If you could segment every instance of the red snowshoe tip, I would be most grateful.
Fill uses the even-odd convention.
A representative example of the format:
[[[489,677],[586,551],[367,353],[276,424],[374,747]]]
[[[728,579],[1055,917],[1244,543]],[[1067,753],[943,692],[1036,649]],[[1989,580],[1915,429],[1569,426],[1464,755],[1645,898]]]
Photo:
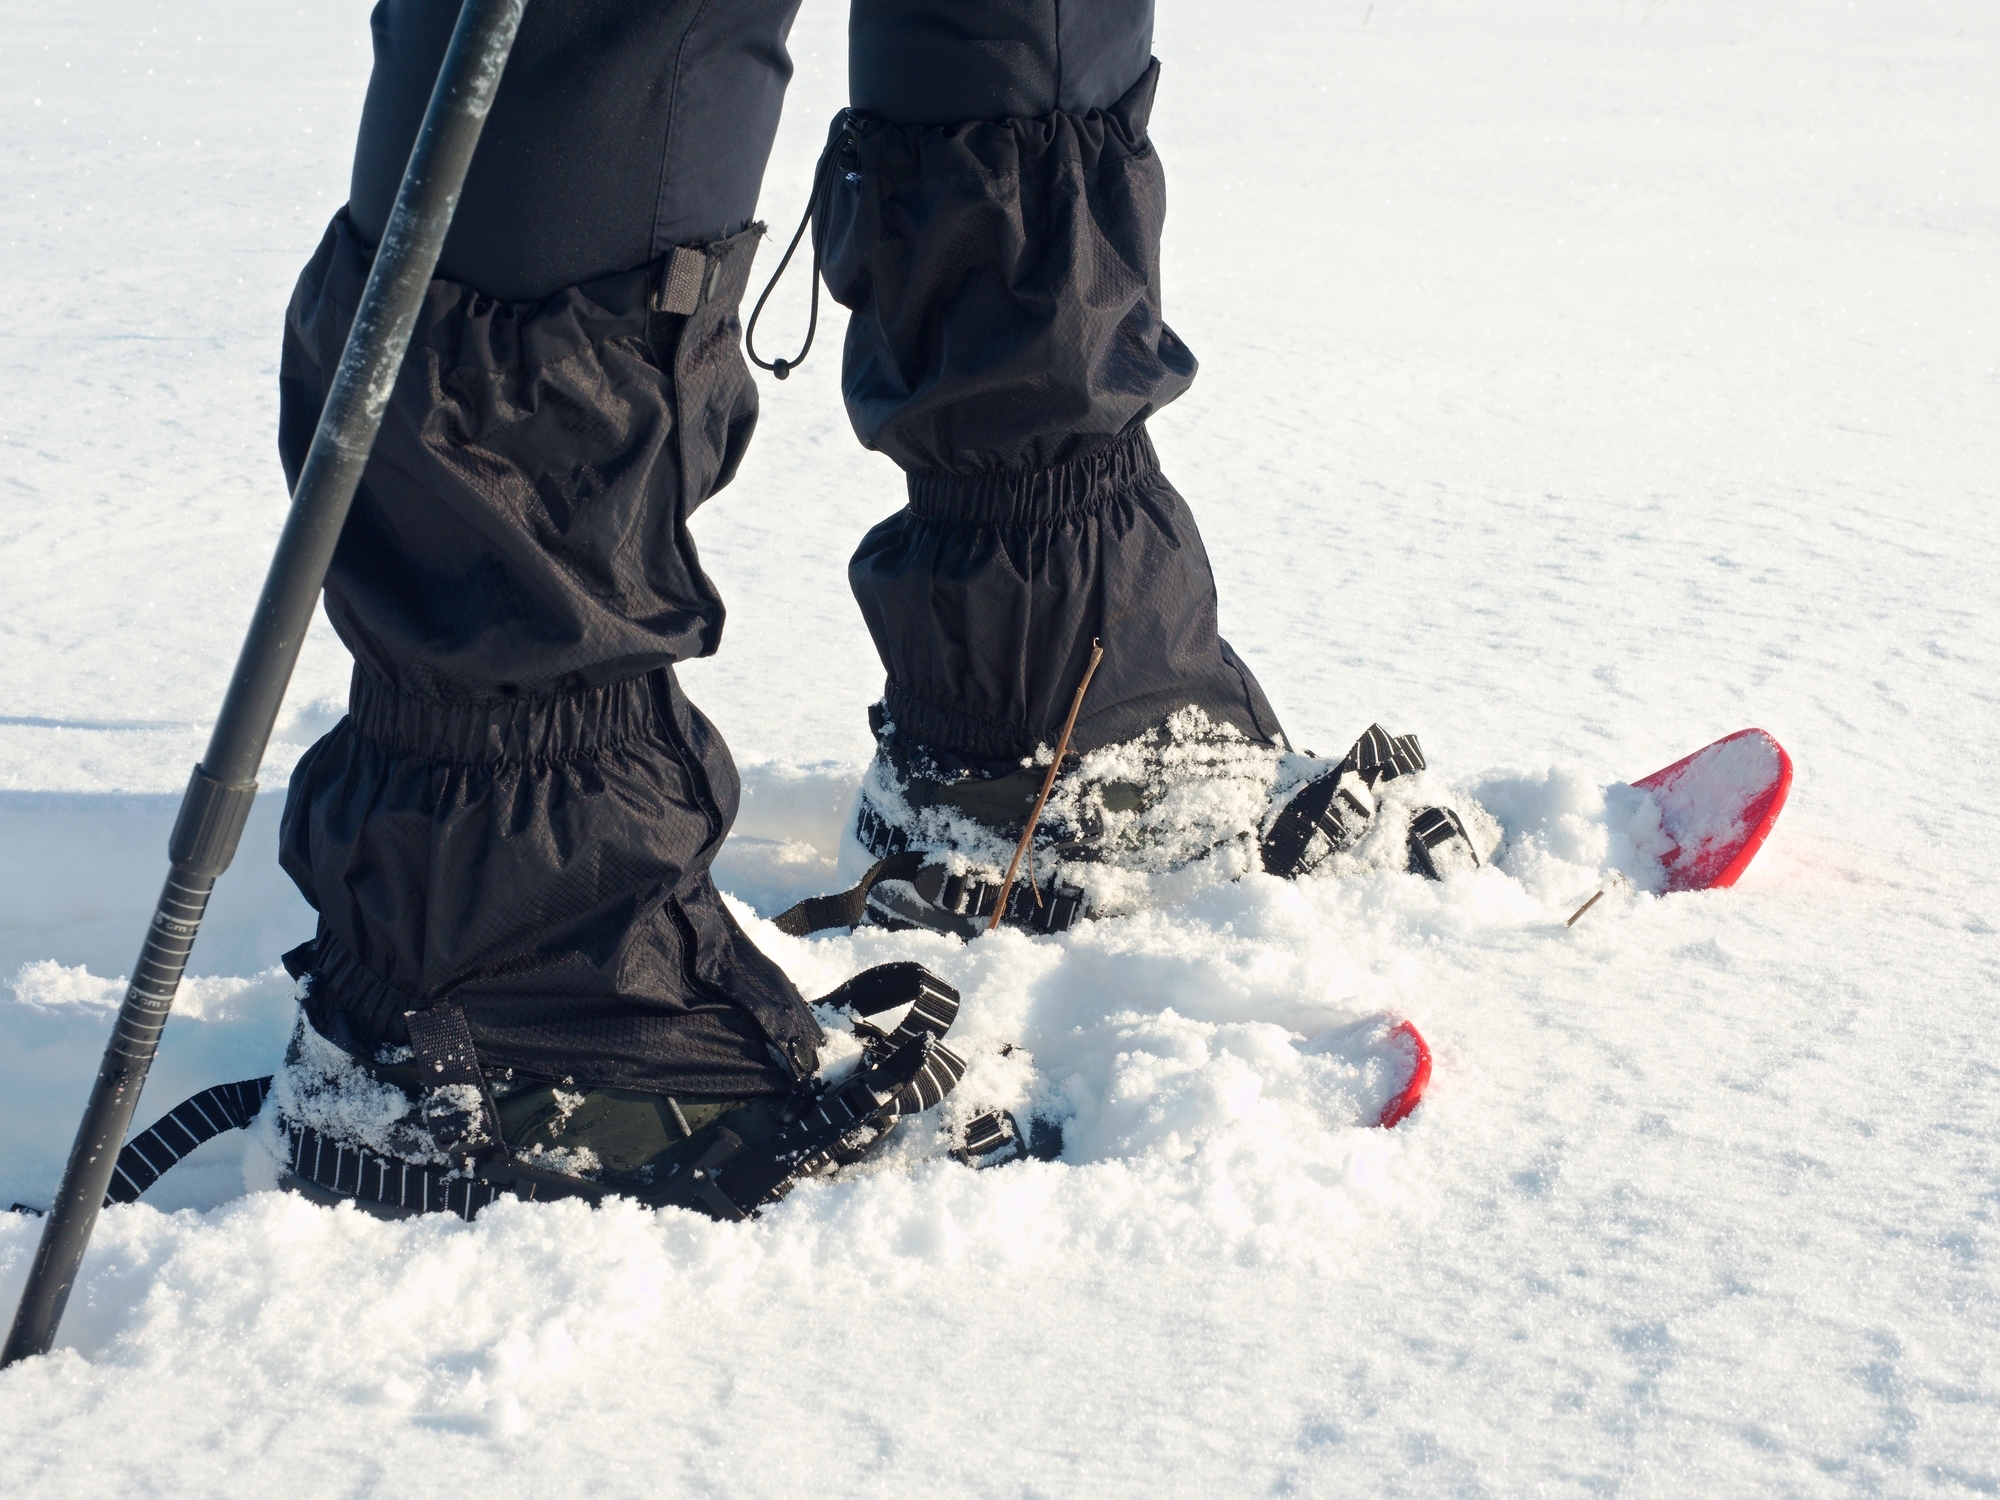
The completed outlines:
[[[1763,844],[1786,801],[1793,776],[1792,760],[1774,737],[1760,728],[1750,728],[1731,734],[1632,784],[1651,794],[1660,808],[1662,827],[1674,846],[1663,859],[1667,893],[1728,888],[1737,881]]]
[[[1413,1068],[1407,1083],[1385,1106],[1376,1124],[1382,1128],[1393,1128],[1410,1114],[1421,1100],[1430,1080],[1432,1069],[1431,1053],[1424,1039],[1411,1022],[1405,1020],[1392,1030],[1390,1037],[1406,1037],[1413,1051]]]

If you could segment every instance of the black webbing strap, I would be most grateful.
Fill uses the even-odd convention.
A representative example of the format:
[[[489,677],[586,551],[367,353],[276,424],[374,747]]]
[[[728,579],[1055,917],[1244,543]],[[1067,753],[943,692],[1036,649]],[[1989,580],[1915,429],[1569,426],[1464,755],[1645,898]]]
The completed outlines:
[[[963,1144],[949,1153],[964,1165],[975,1167],[997,1166],[1025,1158],[1031,1153],[1017,1121],[1010,1111],[995,1110],[979,1114],[964,1126]]]
[[[448,1168],[422,1166],[382,1157],[359,1146],[338,1142],[309,1127],[288,1126],[289,1162],[293,1174],[333,1193],[416,1212],[450,1212],[467,1221],[510,1189],[494,1182],[453,1174]]]
[[[940,866],[918,867],[918,873],[904,876],[885,875],[877,878],[902,878],[917,888],[919,897],[936,911],[916,913],[885,911],[878,899],[872,914],[876,921],[893,929],[907,925],[925,925],[969,939],[983,930],[999,900],[1003,881],[987,881],[972,873],[950,874]],[[1028,931],[1063,933],[1088,915],[1085,892],[1052,879],[1044,887],[1018,880],[1009,894],[1003,921]],[[856,812],[855,834],[858,841],[879,858],[888,858],[908,850],[908,832],[885,817],[864,795]]]
[[[880,858],[863,876],[860,882],[848,891],[804,899],[774,918],[773,924],[789,936],[802,937],[833,928],[850,928],[860,925],[865,917],[869,892],[880,879],[910,881],[922,866],[924,857],[921,852],[911,851]]]
[[[1307,864],[1315,834],[1325,834],[1327,853],[1346,850],[1360,839],[1373,815],[1372,798],[1365,786],[1358,789],[1344,764],[1306,784],[1279,812],[1261,846],[1265,872],[1292,879],[1320,863],[1319,859]]]
[[[898,1054],[922,1047],[920,1064],[892,1101],[894,1112],[901,1116],[914,1115],[937,1105],[958,1084],[968,1065],[959,1055],[927,1033],[900,1048]]]
[[[740,1138],[727,1128],[717,1127],[715,1140],[691,1170],[692,1189],[711,1216],[723,1222],[739,1222],[749,1218],[749,1213],[726,1194],[716,1181],[716,1171],[742,1150],[743,1144]]]
[[[1371,789],[1380,782],[1426,769],[1426,763],[1415,735],[1391,736],[1378,724],[1372,724],[1362,735],[1351,749],[1343,767],[1356,771]]]
[[[817,1114],[841,1129],[885,1114],[912,1115],[937,1104],[957,1084],[967,1066],[962,1058],[926,1032],[858,1072],[848,1083],[822,1099]]]
[[[870,916],[870,894],[879,882],[902,881],[916,888],[919,908],[877,910],[876,921],[890,927],[923,926],[968,938],[977,936],[999,897],[1002,886],[967,875],[949,875],[941,867],[926,868],[924,851],[911,850],[884,855],[849,891],[802,900],[772,920],[780,931],[799,938],[827,929],[856,927]],[[1026,882],[1017,882],[1009,894],[1006,920],[1033,931],[1055,933],[1067,930],[1086,915],[1083,892],[1051,883],[1039,891]]]
[[[1408,836],[1408,848],[1411,867],[1428,879],[1440,880],[1445,871],[1434,851],[1453,841],[1457,841],[1475,869],[1482,866],[1477,850],[1457,813],[1449,808],[1428,807],[1413,814]]]
[[[898,1115],[915,1114],[941,1101],[963,1075],[967,1063],[941,1042],[961,1010],[961,992],[917,962],[903,961],[876,966],[853,977],[815,1003],[849,1009],[857,1018],[854,1029],[871,1065],[855,1077],[851,1086],[837,1089],[822,1101],[821,1112],[831,1118],[846,1109],[853,1117],[847,1124],[887,1112]],[[866,1019],[904,1005],[910,1008],[895,1028],[887,1032]]]
[[[885,1124],[938,1102],[963,1073],[966,1064],[927,1031],[888,1056],[868,1063],[787,1119],[774,1137],[747,1148],[733,1133],[723,1129],[685,1180],[671,1170],[664,1190],[636,1195],[640,1201],[657,1206],[669,1202],[700,1209],[723,1221],[745,1218],[783,1197],[797,1181],[817,1174],[872,1129],[877,1142],[886,1134]]]
[[[511,1157],[468,1158],[465,1170],[404,1162],[329,1138],[313,1128],[285,1124],[291,1170],[297,1176],[335,1194],[418,1213],[450,1212],[469,1222],[482,1209],[508,1194],[531,1202],[580,1197],[594,1204],[614,1195],[614,1190],[593,1181],[535,1167]]]
[[[885,1056],[925,1032],[940,1038],[948,1032],[960,1009],[961,997],[959,991],[914,961],[880,965],[860,973],[814,1003],[849,1010],[860,1019],[854,1027],[873,1055]],[[867,1024],[869,1019],[903,1004],[911,1008],[892,1032]]]
[[[467,1219],[506,1191],[528,1198],[603,1195],[597,1185],[517,1165],[488,1170],[478,1180],[454,1175],[446,1168],[428,1168],[381,1157],[362,1148],[333,1141],[313,1129],[286,1124],[290,1166],[297,1175],[335,1193],[420,1211],[449,1211]],[[135,1201],[167,1171],[201,1144],[230,1129],[246,1129],[255,1120],[270,1090],[272,1078],[267,1077],[216,1086],[186,1100],[148,1130],[133,1138],[120,1153],[105,1206]]]
[[[1424,770],[1427,764],[1415,735],[1392,736],[1378,724],[1370,724],[1338,765],[1305,784],[1279,812],[1261,844],[1265,871],[1291,879],[1315,869],[1328,852],[1344,850],[1359,841],[1373,816],[1374,808],[1368,794],[1383,782]],[[1326,835],[1325,851],[1313,858],[1315,833]],[[1357,795],[1351,783],[1342,784],[1351,773],[1364,789]]]
[[[131,1139],[119,1153],[104,1206],[135,1202],[158,1178],[205,1142],[231,1129],[246,1129],[259,1113],[273,1081],[271,1076],[214,1086],[182,1102],[148,1129]]]

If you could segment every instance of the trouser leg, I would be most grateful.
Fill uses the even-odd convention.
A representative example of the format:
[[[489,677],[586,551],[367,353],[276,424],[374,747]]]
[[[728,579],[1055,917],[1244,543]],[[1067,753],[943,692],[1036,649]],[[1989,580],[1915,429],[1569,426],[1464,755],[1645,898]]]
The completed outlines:
[[[909,506],[868,533],[850,566],[850,580],[888,675],[882,711],[895,736],[992,773],[1055,741],[1094,640],[1106,649],[1072,744],[1083,751],[1133,737],[1188,706],[1256,743],[1281,741],[1278,722],[1254,677],[1217,634],[1214,581],[1192,514],[1159,470],[1144,424],[1192,382],[1196,360],[1162,319],[1159,255],[1165,179],[1146,129],[1159,70],[1150,59],[1150,0],[1060,6],[1053,0],[854,0],[851,27],[851,115],[817,220],[829,289],[850,310],[842,385],[856,434],[907,471]]]
[[[528,6],[497,98],[485,126],[438,266],[438,275],[509,302],[539,299],[598,276],[641,265],[673,247],[723,239],[749,226],[791,70],[785,41],[800,0],[733,0],[725,6],[691,0],[562,0]],[[355,227],[370,246],[379,240],[457,17],[457,6],[437,0],[380,0],[371,21],[375,57],[353,164],[348,211]]]
[[[814,1067],[818,1027],[783,972],[757,951],[724,907],[707,872],[737,807],[737,774],[719,735],[679,689],[674,664],[715,650],[724,612],[687,533],[690,513],[732,476],[757,416],[736,318],[758,232],[747,229],[789,68],[784,41],[797,0],[565,1],[530,5],[326,584],[327,613],[357,662],[350,715],[298,763],[284,819],[282,862],[320,914],[319,936],[289,959],[309,980],[307,1013],[319,1030],[362,1052],[408,1041],[405,1011],[461,1005],[483,1059],[540,1077],[701,1097],[777,1092]],[[357,145],[352,204],[336,216],[289,307],[281,372],[281,453],[296,480],[456,11],[433,0],[383,0],[372,17],[377,60]]]

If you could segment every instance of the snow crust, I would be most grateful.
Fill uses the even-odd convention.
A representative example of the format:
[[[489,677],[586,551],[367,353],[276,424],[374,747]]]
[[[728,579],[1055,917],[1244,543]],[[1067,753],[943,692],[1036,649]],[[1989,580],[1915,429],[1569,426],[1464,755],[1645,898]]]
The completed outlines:
[[[1983,1494],[2000,1490],[2000,1053],[1995,737],[2000,181],[2000,14],[1968,0],[1730,5],[1717,0],[1412,0],[1207,8],[1163,3],[1156,135],[1173,187],[1165,272],[1168,317],[1204,361],[1196,387],[1151,425],[1215,561],[1226,631],[1301,744],[1336,756],[1370,720],[1419,734],[1439,785],[1492,814],[1492,861],[1437,885],[1366,864],[1295,885],[1252,874],[1053,939],[780,935],[762,918],[833,885],[880,674],[840,565],[901,484],[846,431],[831,352],[774,386],[741,477],[694,525],[732,614],[721,654],[684,675],[745,766],[745,809],[717,872],[758,941],[813,994],[872,962],[919,957],[961,989],[968,1075],[952,1101],[1064,1112],[1064,1157],[974,1174],[939,1155],[948,1120],[919,1120],[867,1174],[809,1186],[751,1225],[561,1203],[391,1225],[262,1190],[253,1139],[223,1137],[100,1224],[53,1356],[0,1375],[0,1492],[55,1496],[282,1494]],[[290,283],[341,196],[368,62],[365,0],[295,7],[7,4],[0,110],[10,316],[0,371],[0,1202],[48,1200],[161,874],[176,795],[201,747],[283,512],[274,447],[277,328]],[[285,772],[340,712],[347,662],[321,621],[301,663],[241,855],[219,890],[139,1113],[142,1123],[204,1085],[273,1071],[294,1021],[279,954],[312,927],[272,857]],[[1586,896],[1666,849],[1658,805],[1623,783],[1752,722],[1787,745],[1799,777],[1774,836],[1733,892],[1656,897],[1639,878],[1564,927]],[[845,75],[840,7],[801,14],[795,82],[760,216],[791,223]],[[1421,1027],[1437,1064],[1427,1102],[1392,1133],[1362,1127],[1397,1081],[1393,1017]],[[0,1312],[12,1309],[38,1226],[0,1213]],[[795,283],[766,316],[804,315]]]

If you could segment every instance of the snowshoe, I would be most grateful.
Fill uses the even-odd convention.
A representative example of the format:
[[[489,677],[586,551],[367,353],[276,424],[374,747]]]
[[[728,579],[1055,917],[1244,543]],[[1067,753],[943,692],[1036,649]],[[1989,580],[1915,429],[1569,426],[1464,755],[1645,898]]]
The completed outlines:
[[[997,774],[897,742],[892,725],[878,728],[878,753],[863,781],[850,834],[849,867],[863,869],[856,887],[799,903],[774,920],[794,936],[858,925],[939,931],[968,940],[990,927],[1006,890],[1000,923],[1033,933],[1058,933],[1083,920],[1164,904],[1256,868],[1290,879],[1309,875],[1361,842],[1375,823],[1386,784],[1427,769],[1418,740],[1371,725],[1340,762],[1294,782],[1273,811],[1273,792],[1307,760],[1255,742],[1189,708],[1137,739],[1066,759],[1011,889],[1004,879],[1048,769],[1044,762]],[[1413,808],[1399,866],[1434,880],[1482,864],[1481,852],[1462,815],[1449,807]]]
[[[322,1203],[347,1202],[381,1217],[448,1211],[468,1220],[503,1195],[529,1199],[629,1197],[652,1206],[682,1206],[725,1219],[742,1219],[784,1196],[800,1180],[853,1166],[879,1150],[902,1119],[939,1105],[963,1076],[965,1062],[941,1041],[960,1009],[958,991],[915,963],[895,963],[858,974],[819,1003],[850,1010],[863,1046],[863,1064],[843,1079],[810,1081],[787,1097],[694,1101],[599,1085],[490,1075],[481,1067],[462,1010],[442,1005],[409,1016],[412,1047],[382,1060],[358,1058],[301,1023],[280,1076],[220,1086],[186,1101],[124,1147],[106,1203],[133,1202],[163,1173],[203,1142],[229,1128],[249,1128],[274,1094],[285,1165],[280,1184]],[[900,1007],[905,1012],[892,1028],[874,1022]]]

